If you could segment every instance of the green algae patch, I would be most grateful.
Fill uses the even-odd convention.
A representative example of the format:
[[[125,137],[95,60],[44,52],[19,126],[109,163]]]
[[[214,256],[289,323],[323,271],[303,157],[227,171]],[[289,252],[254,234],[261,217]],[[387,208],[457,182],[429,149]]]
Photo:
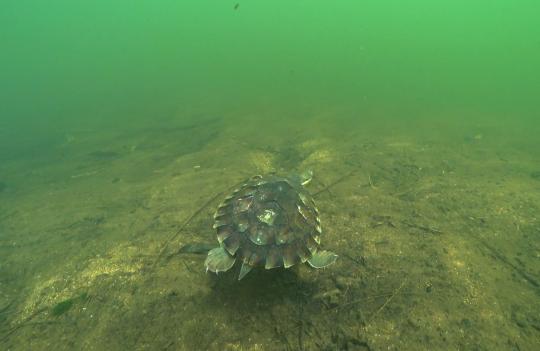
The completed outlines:
[[[71,309],[75,303],[80,301],[83,302],[87,300],[88,300],[88,294],[85,292],[76,297],[67,299],[62,301],[55,305],[52,309],[52,315],[54,316],[58,316],[62,315]]]
[[[71,309],[74,303],[75,302],[73,298],[71,298],[63,301],[55,305],[52,309],[52,315],[54,316],[58,316],[62,315]]]

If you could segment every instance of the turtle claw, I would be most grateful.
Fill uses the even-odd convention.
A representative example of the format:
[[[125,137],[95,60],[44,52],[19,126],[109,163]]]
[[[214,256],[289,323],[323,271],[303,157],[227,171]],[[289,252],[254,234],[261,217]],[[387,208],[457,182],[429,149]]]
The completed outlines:
[[[308,261],[309,265],[314,268],[318,268],[317,269],[326,267],[332,264],[337,260],[338,256],[338,255],[330,251],[322,250],[321,251],[317,251]]]
[[[311,181],[313,177],[313,171],[309,170],[307,170],[302,173],[298,174],[294,174],[288,178],[291,180],[291,181],[298,185],[304,186],[311,182]]]
[[[311,181],[313,177],[313,171],[311,170],[307,170],[300,174],[300,181],[302,186],[306,185],[311,182]]]
[[[229,270],[233,266],[235,262],[235,258],[229,255],[225,249],[221,247],[217,247],[209,251],[207,257],[205,261],[206,271],[211,271],[217,274],[217,273]]]

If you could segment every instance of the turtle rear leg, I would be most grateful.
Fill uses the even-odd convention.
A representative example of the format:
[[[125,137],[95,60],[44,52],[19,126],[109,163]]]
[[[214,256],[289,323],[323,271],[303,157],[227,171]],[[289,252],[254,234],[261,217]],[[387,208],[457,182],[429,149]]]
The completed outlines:
[[[328,266],[335,262],[338,257],[338,255],[330,251],[322,250],[321,251],[317,251],[308,261],[309,265],[314,268],[323,268]]]
[[[206,271],[211,271],[217,273],[229,270],[233,266],[235,262],[235,258],[230,255],[223,247],[218,247],[209,251],[205,263]]]

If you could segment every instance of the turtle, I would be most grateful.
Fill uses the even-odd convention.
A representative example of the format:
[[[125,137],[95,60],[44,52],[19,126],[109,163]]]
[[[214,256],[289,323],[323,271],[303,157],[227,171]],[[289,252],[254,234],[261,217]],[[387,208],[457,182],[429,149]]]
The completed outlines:
[[[320,249],[320,238],[322,233],[318,210],[312,197],[304,186],[312,180],[313,172],[307,171],[303,173],[281,176],[274,173],[252,176],[223,200],[215,213],[213,227],[216,231],[219,245],[208,252],[205,262],[206,271],[217,273],[229,270],[237,260],[242,264],[238,278],[240,280],[255,267],[259,266],[268,269],[281,267],[288,268],[297,264],[307,262],[311,267],[318,268],[326,267],[336,261],[338,255],[330,251]]]

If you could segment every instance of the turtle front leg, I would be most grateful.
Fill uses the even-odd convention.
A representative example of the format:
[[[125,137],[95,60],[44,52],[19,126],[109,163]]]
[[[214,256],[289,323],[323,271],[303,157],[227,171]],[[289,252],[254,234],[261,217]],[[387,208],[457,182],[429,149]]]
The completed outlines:
[[[206,271],[211,271],[217,274],[217,273],[229,270],[234,264],[236,259],[232,256],[222,247],[218,247],[209,251],[207,257],[205,261]]]
[[[317,269],[326,267],[332,264],[337,260],[338,256],[338,255],[330,251],[322,250],[321,251],[317,251],[308,261],[309,265],[314,268],[318,268]]]

